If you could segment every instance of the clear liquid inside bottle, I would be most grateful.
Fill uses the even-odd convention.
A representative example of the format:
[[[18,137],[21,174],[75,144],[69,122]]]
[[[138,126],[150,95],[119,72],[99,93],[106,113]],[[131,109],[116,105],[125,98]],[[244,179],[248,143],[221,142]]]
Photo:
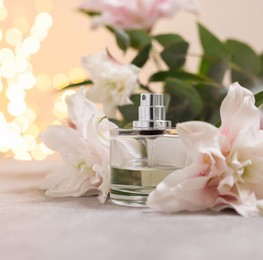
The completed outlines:
[[[144,206],[150,192],[167,176],[179,168],[182,168],[185,164],[185,155],[182,143],[175,130],[176,129],[154,130],[154,129],[145,131],[121,129],[116,129],[111,132],[111,175],[110,196],[112,201],[117,204],[123,205]]]

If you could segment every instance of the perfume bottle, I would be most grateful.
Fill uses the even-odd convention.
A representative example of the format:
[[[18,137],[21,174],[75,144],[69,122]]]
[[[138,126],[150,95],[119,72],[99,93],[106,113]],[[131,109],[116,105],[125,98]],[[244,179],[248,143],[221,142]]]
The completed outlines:
[[[138,121],[133,121],[133,129],[115,129],[111,131],[110,151],[111,171],[110,196],[113,203],[121,205],[144,206],[150,192],[168,175],[176,170],[185,166],[186,155],[181,141],[177,134],[176,129],[171,127],[171,121],[165,120],[165,110],[163,94],[150,94],[141,94],[139,110],[139,117]]]

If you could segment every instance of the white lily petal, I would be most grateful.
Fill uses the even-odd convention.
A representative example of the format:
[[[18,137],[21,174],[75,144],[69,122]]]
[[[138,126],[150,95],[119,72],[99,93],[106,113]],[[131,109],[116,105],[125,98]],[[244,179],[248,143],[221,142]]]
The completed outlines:
[[[44,143],[50,148],[59,152],[66,163],[66,167],[60,170],[63,173],[54,178],[50,177],[46,187],[46,195],[54,197],[79,196],[90,194],[94,194],[94,190],[99,196],[99,200],[104,202],[109,191],[109,130],[116,127],[116,125],[107,120],[103,114],[99,111],[93,103],[86,98],[86,91],[82,88],[79,92],[69,97],[67,101],[69,113],[71,121],[74,125],[74,128],[63,126],[52,126],[48,128],[46,132],[42,133],[41,137]]]
[[[138,82],[137,82],[139,70],[136,66],[130,64],[126,65],[123,65],[114,60],[108,52],[104,51],[96,55],[90,55],[84,58],[83,61],[84,66],[89,70],[91,79],[95,85],[87,91],[87,97],[93,101],[101,103],[104,105],[104,111],[108,117],[114,118],[117,115],[115,114],[117,106],[124,105],[132,103],[129,98],[134,92],[138,86]]]
[[[83,195],[88,191],[97,189],[97,185],[92,185],[89,180],[90,176],[89,172],[77,171],[73,168],[66,165],[64,169],[60,173],[59,175],[55,176],[53,181],[54,185],[50,187],[49,188],[46,192],[45,195],[48,197],[77,197]],[[52,178],[53,177],[49,177],[49,183],[51,182]],[[90,175],[93,175],[92,171]]]
[[[179,136],[182,140],[186,149],[187,153],[190,153],[191,156],[195,156],[196,152],[198,152],[200,148],[206,146],[211,145],[211,143],[214,143],[216,134],[217,136],[217,128],[208,123],[196,121],[191,121],[189,122],[188,122],[177,124],[177,129]]]
[[[70,153],[75,153],[84,147],[84,141],[80,138],[79,134],[76,130],[63,126],[50,126],[46,131],[40,134],[40,137],[43,142],[52,150],[61,152],[65,150],[72,152]],[[67,140],[67,142],[64,141]]]
[[[95,25],[108,25],[114,28],[129,29],[142,29],[149,30],[154,24],[157,20],[163,17],[168,17],[173,15],[182,10],[191,12],[196,14],[198,10],[198,6],[194,0],[151,0],[131,1],[125,2],[122,0],[107,1],[107,0],[96,1],[86,0],[81,7],[88,11],[95,11],[101,14],[96,19]]]
[[[221,196],[224,195],[232,195],[231,189],[232,190],[235,184],[235,179],[232,175],[228,176],[222,179],[219,184],[217,189],[218,189],[219,192]]]
[[[235,210],[238,214],[244,217],[253,217],[262,216],[263,214],[263,208],[261,208],[261,203],[260,205],[258,201],[254,201],[254,199],[253,198],[251,202],[237,202],[233,201],[233,202],[226,200],[222,199],[224,198],[219,198],[217,201],[217,205],[211,208],[211,210],[216,211],[220,211],[224,209],[231,208]]]
[[[221,133],[228,136],[231,140],[232,139],[237,136],[240,130],[245,131],[251,128],[257,130],[259,129],[260,119],[260,115],[258,109],[254,106],[255,100],[253,94],[249,90],[242,87],[237,83],[235,83],[230,86],[228,93],[226,97],[223,101],[220,110],[222,124],[220,128]]]
[[[159,211],[170,212],[176,212],[185,210],[190,211],[202,210],[208,208],[212,205],[215,199],[206,188],[209,177],[205,176],[197,177],[208,167],[205,165],[192,165],[185,168],[174,172],[165,178],[156,188],[153,192],[151,192],[147,200],[147,206],[154,209]]]
[[[79,126],[83,124],[83,122],[86,123],[92,115],[102,115],[102,114],[95,105],[95,104],[88,100],[86,96],[88,91],[82,87],[81,87],[79,91],[74,95],[69,96],[66,101],[67,102],[68,110],[68,116],[71,121],[76,125]]]
[[[236,83],[231,86],[228,94],[221,106],[222,125],[219,130],[213,126],[203,122],[189,122],[178,124],[178,133],[185,145],[187,154],[191,157],[192,165],[175,172],[164,179],[150,195],[147,202],[150,207],[160,211],[170,212],[184,210],[197,210],[209,208],[216,211],[228,208],[232,208],[241,215],[246,217],[263,215],[263,133],[259,128],[259,122],[258,109],[255,107],[253,94]]]

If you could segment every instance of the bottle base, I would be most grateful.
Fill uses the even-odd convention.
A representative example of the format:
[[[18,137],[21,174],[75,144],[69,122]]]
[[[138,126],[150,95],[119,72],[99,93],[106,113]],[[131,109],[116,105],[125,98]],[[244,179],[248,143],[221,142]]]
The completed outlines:
[[[120,206],[135,207],[145,208],[146,206],[145,204],[146,200],[142,201],[141,200],[139,201],[135,201],[127,200],[120,198],[111,198],[110,201],[112,203]]]
[[[139,207],[147,207],[145,206],[149,193],[154,189],[152,188],[147,187],[136,186],[116,185],[112,185],[111,187],[110,194],[111,202],[118,205],[128,206]]]

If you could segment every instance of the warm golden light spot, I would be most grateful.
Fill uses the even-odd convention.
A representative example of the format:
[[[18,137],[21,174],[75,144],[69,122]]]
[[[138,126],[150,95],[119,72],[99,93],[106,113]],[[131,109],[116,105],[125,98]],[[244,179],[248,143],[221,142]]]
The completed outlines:
[[[12,152],[15,154],[19,154],[21,155],[27,153],[27,146],[25,141],[20,137],[16,144],[11,148]]]
[[[29,153],[25,152],[26,153],[16,153],[14,157],[14,159],[18,160],[22,160],[27,161],[31,160],[32,158]]]
[[[34,122],[36,118],[36,114],[35,111],[28,107],[27,108],[25,112],[24,114],[23,112],[23,116],[30,122],[28,123],[32,123]]]
[[[2,65],[0,68],[0,76],[2,76],[4,78],[9,79],[15,77],[16,73],[15,69],[14,71],[15,64],[14,59],[11,59],[11,60],[4,63]]]
[[[0,153],[7,153],[9,150],[10,149],[8,145],[7,144],[2,146],[1,143],[1,139],[0,141]],[[0,132],[1,134],[1,130]]]
[[[8,14],[7,8],[3,5],[0,7],[0,21],[1,21],[5,20]]]
[[[60,89],[61,89],[69,84],[69,79],[67,75],[62,73],[60,73],[54,76],[52,81],[53,85],[54,88],[59,90]]]
[[[48,154],[45,154],[42,150],[40,145],[38,143],[35,148],[32,152],[32,157],[36,160],[42,160],[46,159],[47,155]]]
[[[7,43],[12,46],[16,46],[18,43],[22,41],[22,35],[21,31],[17,30],[19,29],[13,28],[11,29],[9,29],[6,33],[5,38]]]
[[[36,88],[42,91],[46,91],[51,88],[52,82],[50,76],[46,74],[39,74],[36,78]]]
[[[40,13],[36,16],[35,21],[35,25],[41,30],[46,30],[50,28],[52,26],[53,20],[50,14],[46,13],[47,12],[43,12],[41,13]]]
[[[29,21],[24,17],[16,17],[13,22],[13,27],[18,29],[20,32],[24,34],[28,32],[29,28]]]
[[[22,133],[26,132],[29,126],[29,122],[25,117],[21,116],[17,117],[13,120],[14,123],[18,125],[19,128],[21,133]]]
[[[5,126],[2,130],[3,132],[1,133],[0,142],[0,146],[3,147],[9,147],[9,149],[14,149],[21,144],[21,136],[19,132],[19,127],[14,123],[9,123],[5,125]]]
[[[50,124],[53,125],[62,125],[62,121],[58,119],[56,119]]]
[[[44,143],[40,143],[40,149],[46,154],[50,155],[54,153],[54,151],[48,148]]]
[[[23,114],[26,110],[27,106],[25,102],[22,100],[14,100],[16,101],[11,100],[8,104],[7,108],[8,112],[10,115],[16,117],[14,116],[19,116]]]
[[[9,100],[22,100],[24,99],[26,95],[24,89],[20,88],[19,86],[14,84],[10,84],[7,88],[6,91],[6,95]]]
[[[71,69],[69,73],[69,78],[72,83],[77,83],[85,80],[86,78],[86,74],[84,70],[81,68],[77,67],[72,69]]]
[[[55,104],[53,108],[53,112],[56,117],[61,119],[66,117],[67,115],[67,106],[65,102],[61,100],[61,97],[59,97],[55,100]]]
[[[32,27],[30,31],[30,35],[36,38],[40,41],[44,40],[47,36],[48,32],[47,30],[44,30],[40,28],[35,25],[33,26]]]
[[[52,1],[50,0],[36,0],[35,3],[35,7],[37,11],[41,12],[45,11],[46,12],[50,12],[52,9]]]
[[[23,138],[27,146],[27,151],[31,151],[35,149],[36,145],[36,141],[34,137],[30,135],[24,135]]]
[[[6,119],[3,113],[4,112],[0,112],[0,125],[2,125],[6,124]]]
[[[6,62],[8,62],[13,59],[14,59],[15,55],[13,51],[11,49],[7,48],[3,48],[1,49],[0,50],[0,63],[2,63],[2,64]]]
[[[26,38],[25,39],[22,44],[22,47],[26,55],[30,55],[35,53],[39,51],[40,47],[40,44],[39,39],[35,38],[37,37],[30,36]]]
[[[35,124],[31,124],[26,132],[26,134],[30,135],[36,138],[38,137],[40,132],[39,127]]]
[[[5,126],[1,126],[3,127],[0,127],[0,152],[7,152],[10,148],[9,144],[8,144],[6,136],[8,135],[7,131]]]
[[[76,91],[74,90],[68,90],[64,91],[60,98],[62,102],[66,102],[67,97],[68,97],[76,93]]]
[[[66,103],[61,101],[62,102],[59,102],[55,103],[54,109],[58,112],[62,114],[67,114],[67,107]]]
[[[15,57],[15,68],[16,72],[20,73],[24,71],[28,68],[29,64],[27,60],[21,57]]]
[[[37,119],[41,112],[41,109],[38,103],[31,103],[30,106],[33,111],[34,111],[35,115],[35,119]],[[38,122],[38,126],[40,129],[39,124],[40,122]]]
[[[8,10],[4,5],[4,1],[0,0],[0,21],[8,18],[9,26],[5,27],[4,34],[2,27],[0,30],[0,42],[4,36],[7,47],[4,48],[0,47],[0,92],[4,92],[6,100],[2,103],[6,108],[9,116],[5,117],[4,111],[0,113],[0,152],[13,153],[14,159],[24,160],[28,160],[32,159],[30,152],[34,158],[41,160],[46,158],[46,156],[52,152],[42,144],[37,144],[37,139],[40,132],[41,122],[35,121],[40,113],[38,105],[33,108],[31,103],[27,103],[26,96],[26,90],[35,87],[38,82],[39,89],[46,90],[51,87],[51,79],[47,74],[42,74],[37,80],[33,73],[33,66],[31,60],[31,55],[36,53],[40,48],[40,43],[47,35],[48,30],[51,26],[53,22],[51,15],[46,12],[52,8],[52,0],[35,0],[36,7],[41,13],[36,15],[34,23],[31,27],[30,34],[28,32],[30,28],[29,21],[26,17],[29,13],[29,8],[25,3],[17,4],[13,3]],[[22,38],[24,33],[28,33],[25,39]],[[58,106],[61,111],[63,106]],[[12,118],[10,123],[10,117]]]
[[[36,83],[36,77],[30,72],[26,72],[22,73],[19,77],[18,83],[20,87],[24,88],[25,89],[30,89],[34,87]]]

